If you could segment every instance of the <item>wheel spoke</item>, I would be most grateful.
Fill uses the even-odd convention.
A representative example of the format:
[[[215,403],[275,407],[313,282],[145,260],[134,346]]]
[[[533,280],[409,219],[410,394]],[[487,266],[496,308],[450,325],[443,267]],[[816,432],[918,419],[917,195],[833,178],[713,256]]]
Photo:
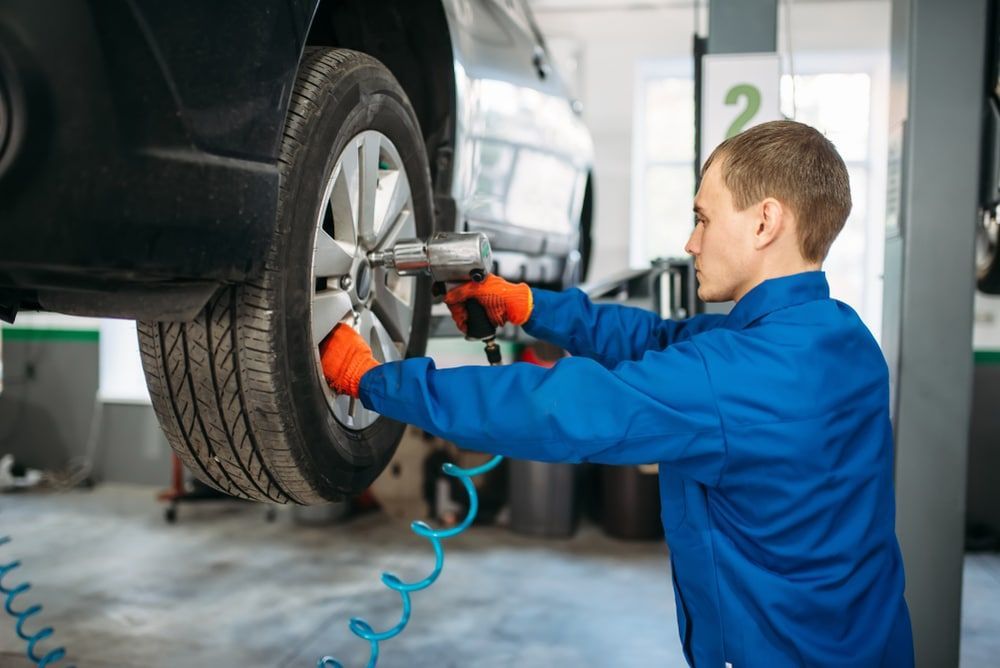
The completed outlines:
[[[374,357],[381,362],[397,361],[402,358],[399,349],[381,321],[373,312],[366,310],[361,314],[359,324],[359,333],[371,346]]]
[[[318,345],[329,333],[352,309],[351,299],[348,293],[339,289],[331,289],[316,293],[313,300],[312,309],[312,332],[314,342]]]
[[[383,361],[388,362],[397,361],[403,359],[403,353],[401,350],[401,346],[387,330],[380,318],[376,316],[374,319],[373,326],[374,338],[382,352]]]
[[[356,249],[353,245],[330,237],[324,229],[318,229],[314,254],[314,271],[317,278],[323,277],[342,276],[350,273]]]
[[[357,151],[352,150],[345,150],[342,155],[333,175],[334,181],[329,200],[329,204],[334,223],[333,236],[338,240],[352,244],[357,244],[357,238],[359,197],[359,183],[360,175]]]
[[[375,240],[375,206],[379,173],[380,140],[377,134],[371,133],[364,133],[358,150],[359,170],[359,198],[358,221],[358,235],[359,241],[372,246]]]
[[[374,358],[380,362],[395,361],[399,356],[391,357],[391,351],[387,351],[382,344],[378,330],[382,329],[371,311],[365,310],[360,314],[358,330],[360,335],[371,347]],[[367,426],[377,417],[376,413],[368,410],[358,401],[356,405],[352,405],[352,411],[350,415],[353,425],[357,427],[362,425]]]
[[[356,400],[354,408],[354,412],[352,415],[353,423],[360,428],[368,426],[375,422],[379,415],[375,412],[364,407],[360,400]]]
[[[378,271],[375,277],[374,285],[375,295],[372,308],[381,323],[394,341],[404,343],[408,342],[412,325],[413,315],[413,309],[411,304],[404,300],[386,284],[386,272]],[[414,281],[410,278],[401,278],[400,281]]]
[[[380,232],[376,246],[376,250],[382,250],[392,245],[397,239],[404,238],[412,238],[416,236],[416,230],[414,217],[411,211],[403,209],[396,217],[391,224],[387,224]]]
[[[335,401],[334,401],[337,413],[343,418],[347,418],[350,414],[353,398],[348,395],[337,395]]]
[[[386,243],[385,238],[399,222],[400,216],[410,199],[410,188],[404,172],[400,169],[383,172],[379,182],[379,194],[376,205],[376,223],[375,232],[377,241],[376,246],[380,247]]]

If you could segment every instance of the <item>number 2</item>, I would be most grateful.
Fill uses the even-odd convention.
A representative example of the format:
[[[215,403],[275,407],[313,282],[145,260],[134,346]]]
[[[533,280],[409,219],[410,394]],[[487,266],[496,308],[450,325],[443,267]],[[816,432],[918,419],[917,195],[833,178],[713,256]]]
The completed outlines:
[[[737,116],[729,127],[724,138],[727,139],[741,132],[759,110],[761,103],[761,93],[758,88],[750,84],[743,83],[733,86],[727,93],[725,99],[725,105],[736,105],[741,97],[746,99],[746,105],[742,112]]]

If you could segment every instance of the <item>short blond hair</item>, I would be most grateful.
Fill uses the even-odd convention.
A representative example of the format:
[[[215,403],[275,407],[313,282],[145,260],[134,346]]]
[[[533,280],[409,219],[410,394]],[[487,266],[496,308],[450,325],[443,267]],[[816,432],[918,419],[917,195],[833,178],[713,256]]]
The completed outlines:
[[[732,194],[736,210],[742,210],[770,196],[791,208],[797,222],[800,252],[807,261],[820,262],[825,258],[833,242],[843,227],[852,207],[848,173],[845,164],[833,144],[815,128],[795,121],[782,120],[764,123],[753,127],[722,142],[712,153],[702,167],[702,177],[714,161],[719,159],[723,181]]]

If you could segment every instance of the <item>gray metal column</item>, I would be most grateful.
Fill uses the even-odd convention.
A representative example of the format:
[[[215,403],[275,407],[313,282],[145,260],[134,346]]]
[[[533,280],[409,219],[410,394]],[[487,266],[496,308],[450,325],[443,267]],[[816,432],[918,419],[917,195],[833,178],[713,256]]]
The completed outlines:
[[[958,666],[959,658],[966,468],[972,373],[973,264],[983,87],[986,0],[893,0],[888,221],[885,255],[884,347],[893,382],[893,416],[896,438],[897,531],[903,552],[918,666]]]
[[[771,52],[776,51],[777,37],[777,0],[709,0],[709,29],[707,50],[709,54]]]

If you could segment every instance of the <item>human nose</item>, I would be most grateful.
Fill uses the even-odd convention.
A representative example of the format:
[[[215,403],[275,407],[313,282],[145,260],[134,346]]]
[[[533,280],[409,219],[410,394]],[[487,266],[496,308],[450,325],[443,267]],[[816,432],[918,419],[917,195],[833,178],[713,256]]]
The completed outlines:
[[[693,256],[697,255],[700,251],[701,231],[701,223],[697,223],[684,247],[685,252]]]

